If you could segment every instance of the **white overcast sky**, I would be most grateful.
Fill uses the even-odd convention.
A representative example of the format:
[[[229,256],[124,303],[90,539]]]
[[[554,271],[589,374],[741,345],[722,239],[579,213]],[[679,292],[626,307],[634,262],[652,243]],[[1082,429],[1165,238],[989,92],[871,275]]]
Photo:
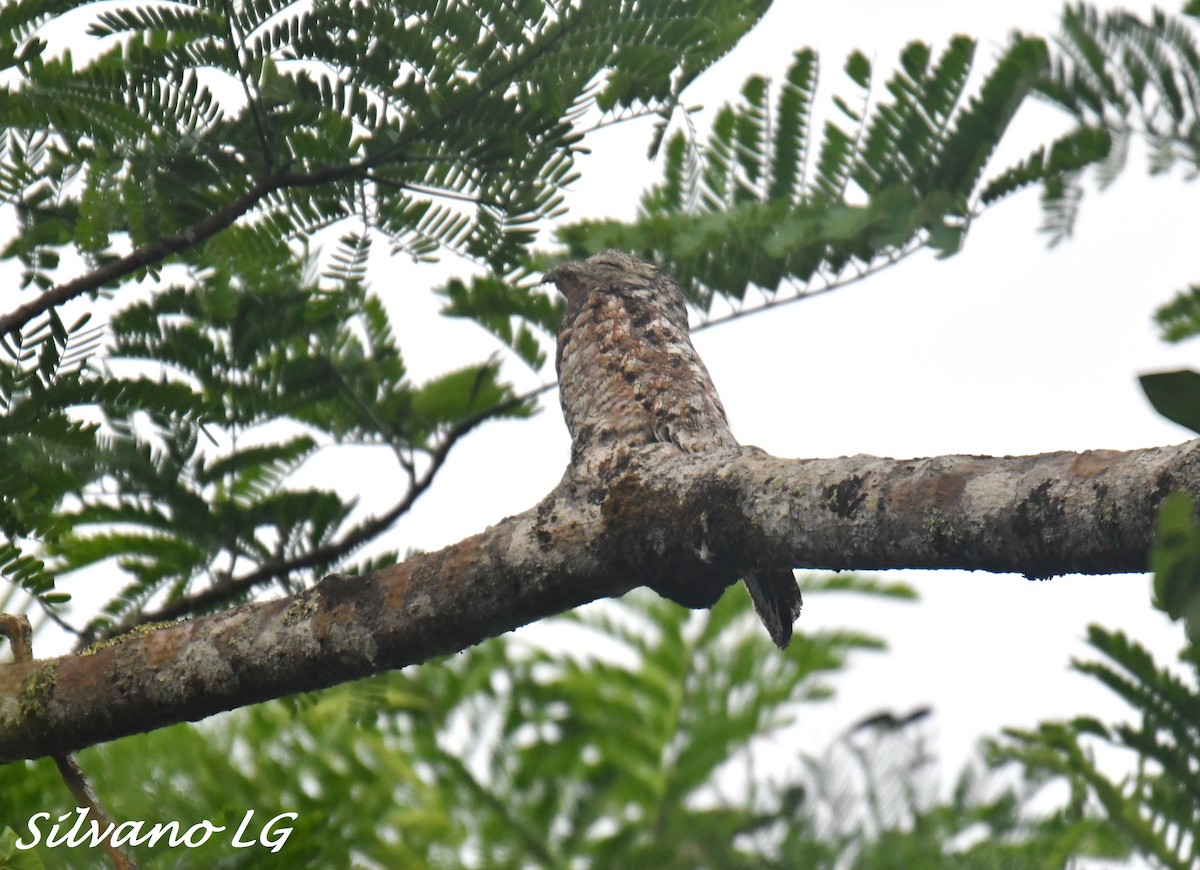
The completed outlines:
[[[1197,219],[1181,174],[1149,180],[1142,151],[1134,148],[1129,171],[1108,191],[1087,197],[1074,238],[1050,252],[1036,229],[1041,219],[1036,194],[1030,191],[991,210],[972,229],[963,252],[946,262],[922,254],[855,286],[703,332],[696,337],[739,439],[781,456],[996,454],[1150,446],[1183,441],[1188,433],[1156,416],[1137,387],[1138,372],[1196,365],[1196,344],[1172,348],[1159,341],[1150,320],[1154,308],[1200,276],[1194,255]],[[981,734],[1087,712],[1105,718],[1124,715],[1121,705],[1095,683],[1068,671],[1070,657],[1089,655],[1082,641],[1088,622],[1123,628],[1168,659],[1178,647],[1181,632],[1150,608],[1147,576],[1070,577],[1035,584],[1018,577],[959,572],[907,572],[922,597],[918,604],[873,603],[857,596],[809,596],[799,630],[846,626],[878,633],[890,642],[889,654],[860,656],[837,682],[837,699],[806,710],[798,726],[772,745],[782,757],[821,752],[847,725],[876,710],[932,704],[945,774],[954,775]],[[739,47],[689,90],[685,103],[705,105],[700,124],[754,72],[779,77],[796,49],[813,45],[823,56],[822,106],[849,50],[859,48],[888,71],[904,43],[919,38],[939,48],[956,32],[979,37],[981,62],[995,55],[1013,28],[1044,35],[1054,32],[1059,7],[1047,2],[966,3],[869,0],[821,4],[780,1]],[[435,485],[383,543],[390,548],[436,549],[531,506],[557,482],[567,461],[569,442],[553,392],[536,420],[485,425],[457,447]],[[430,267],[375,252],[371,287],[389,303],[412,376],[418,381],[486,357],[496,346],[473,324],[437,317],[438,302],[426,291],[463,267],[451,261]],[[639,193],[660,174],[645,158],[650,125],[618,125],[591,138],[580,178],[568,195],[569,221],[584,217],[632,217]],[[396,495],[377,454],[326,451],[305,472],[306,480],[332,481],[361,494],[363,510],[388,507]],[[1017,159],[1062,123],[1048,109],[1023,112],[997,165]],[[523,390],[541,383],[538,376],[512,361],[506,371]],[[1126,7],[1146,13],[1151,4],[1138,2]]]
[[[1161,445],[1187,440],[1188,432],[1156,416],[1135,381],[1139,372],[1196,365],[1196,344],[1170,348],[1158,339],[1150,318],[1155,307],[1197,278],[1195,191],[1180,175],[1149,179],[1142,151],[1135,147],[1128,172],[1110,189],[1086,198],[1074,238],[1050,251],[1037,231],[1041,217],[1035,191],[992,208],[972,229],[962,254],[945,262],[923,254],[855,286],[700,333],[694,342],[708,364],[739,439],[781,456],[1005,454]],[[773,744],[783,757],[818,752],[847,725],[882,707],[905,711],[918,704],[932,703],[944,774],[953,777],[981,734],[1084,713],[1111,718],[1125,715],[1124,707],[1096,683],[1067,670],[1070,658],[1090,655],[1082,639],[1089,622],[1124,629],[1172,661],[1182,633],[1150,607],[1148,576],[1070,577],[1036,583],[1014,575],[956,572],[905,572],[922,596],[918,604],[875,604],[855,596],[810,596],[798,629],[848,626],[886,636],[890,653],[860,656],[838,681],[837,699],[806,711],[798,727]],[[1014,27],[1037,35],[1054,33],[1059,7],[1034,0],[997,4],[868,0],[830,4],[780,2],[738,48],[697,82],[684,101],[711,110],[735,96],[746,76],[757,73],[780,77],[795,49],[811,44],[821,53],[823,94],[839,81],[845,54],[857,47],[889,71],[901,46],[916,38],[940,47],[956,32],[979,37],[981,62],[995,56]],[[390,539],[391,546],[428,548],[450,543],[532,505],[559,480],[570,444],[552,392],[537,420],[487,425],[457,448],[439,480]],[[432,317],[437,304],[423,295],[431,271],[396,258],[374,274],[373,288],[394,303],[408,361],[418,379],[464,363],[464,348],[480,340],[477,327]],[[644,157],[650,126],[620,125],[588,140],[594,154],[580,162],[582,176],[568,196],[568,221],[584,217],[632,217],[639,193],[660,174]],[[997,166],[1019,159],[1063,122],[1044,106],[1022,113]],[[536,387],[539,379],[516,364],[509,371],[521,387]],[[1146,13],[1149,2],[1125,6]]]

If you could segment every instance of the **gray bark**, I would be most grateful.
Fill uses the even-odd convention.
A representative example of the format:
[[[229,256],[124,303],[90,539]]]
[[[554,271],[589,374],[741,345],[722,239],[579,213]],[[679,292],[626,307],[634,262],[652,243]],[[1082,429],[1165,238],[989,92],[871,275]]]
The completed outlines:
[[[540,504],[463,541],[365,576],[332,575],[292,598],[250,604],[180,623],[146,627],[77,655],[0,666],[0,762],[65,753],[115,738],[301,691],[309,691],[448,654],[545,616],[644,584],[690,606],[707,606],[742,573],[760,566],[836,569],[965,568],[1043,577],[1066,573],[1111,573],[1145,571],[1158,504],[1174,489],[1200,496],[1200,440],[1172,447],[998,458],[958,456],[903,460],[859,456],[834,459],[779,459],[748,447],[684,456],[666,444],[589,458],[587,467],[573,468]]]

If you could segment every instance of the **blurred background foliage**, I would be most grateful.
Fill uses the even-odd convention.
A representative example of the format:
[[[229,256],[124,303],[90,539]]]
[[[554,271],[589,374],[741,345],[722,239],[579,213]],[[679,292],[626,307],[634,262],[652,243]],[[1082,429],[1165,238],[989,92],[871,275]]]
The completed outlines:
[[[310,695],[255,706],[196,725],[180,725],[87,750],[79,756],[100,791],[113,797],[123,818],[207,820],[235,828],[250,807],[260,824],[285,809],[300,814],[285,847],[275,855],[260,848],[232,851],[224,834],[199,849],[168,853],[174,866],[339,866],[612,867],[1060,867],[1068,855],[1123,856],[1130,848],[1086,800],[1042,819],[1028,813],[1035,790],[1026,777],[1005,784],[979,769],[963,773],[948,801],[940,798],[936,764],[923,725],[926,710],[903,717],[887,712],[864,722],[830,745],[792,750],[805,707],[829,697],[833,679],[853,652],[881,651],[880,640],[846,631],[802,633],[785,653],[774,655],[741,597],[727,596],[710,612],[693,614],[646,593],[559,618],[600,653],[555,652],[506,635],[447,659]],[[0,767],[0,790],[15,807],[42,808],[56,816],[72,809],[52,762]],[[909,598],[908,588],[841,575],[832,586],[813,576],[804,586],[811,600],[833,592]],[[92,850],[40,849],[47,866],[103,866],[103,858]],[[145,865],[169,860],[142,847]]]

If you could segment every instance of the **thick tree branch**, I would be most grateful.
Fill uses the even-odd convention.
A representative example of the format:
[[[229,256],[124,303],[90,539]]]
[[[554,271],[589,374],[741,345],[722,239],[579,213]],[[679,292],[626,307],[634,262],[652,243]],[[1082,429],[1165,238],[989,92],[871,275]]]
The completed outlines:
[[[867,457],[786,461],[749,448],[686,456],[663,444],[591,459],[587,468],[573,468],[541,503],[464,541],[363,577],[333,575],[292,598],[242,606],[219,614],[125,636],[79,655],[0,667],[0,762],[66,752],[115,738],[300,691],[313,690],[447,654],[550,614],[645,584],[694,606],[711,603],[740,572],[762,565],[843,569],[966,568],[1044,576],[1068,572],[1111,573],[1145,570],[1158,504],[1177,488],[1200,496],[1200,441],[1172,447],[998,458],[953,456],[905,461]]]

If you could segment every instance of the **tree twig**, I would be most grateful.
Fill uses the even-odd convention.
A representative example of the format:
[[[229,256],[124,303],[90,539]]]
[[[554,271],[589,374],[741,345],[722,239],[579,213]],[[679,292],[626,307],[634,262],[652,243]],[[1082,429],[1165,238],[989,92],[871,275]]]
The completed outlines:
[[[241,576],[229,576],[206,588],[166,603],[154,611],[137,613],[102,630],[94,622],[85,628],[75,648],[81,649],[96,641],[106,641],[124,634],[140,625],[177,619],[197,613],[247,593],[261,586],[296,572],[334,563],[387,530],[402,516],[410,510],[417,500],[429,487],[458,441],[486,420],[519,406],[527,400],[520,395],[462,420],[453,426],[430,456],[430,465],[420,477],[415,479],[401,500],[382,515],[366,520],[337,541],[290,559],[267,563]]]
[[[230,226],[267,195],[280,187],[286,174],[279,171],[259,181],[243,194],[183,231],[156,239],[75,279],[59,285],[0,317],[0,335],[6,335],[16,331],[41,314],[82,295],[95,291],[116,280],[197,245]]]
[[[64,782],[76,800],[77,805],[86,809],[88,818],[103,831],[113,825],[73,753],[54,756],[54,761]],[[0,635],[9,639],[13,652],[14,663],[26,663],[32,661],[32,632],[30,622],[25,615],[0,614]],[[110,837],[104,837],[104,846],[111,862],[117,870],[137,870],[137,865],[132,856],[123,846],[113,845]]]
[[[270,142],[270,138],[260,94],[257,87],[252,85],[245,67],[243,55],[244,41],[236,26],[231,0],[223,0],[222,4],[225,18],[227,45],[233,56],[234,64],[251,114],[262,153],[264,171],[270,171],[274,161]]]

